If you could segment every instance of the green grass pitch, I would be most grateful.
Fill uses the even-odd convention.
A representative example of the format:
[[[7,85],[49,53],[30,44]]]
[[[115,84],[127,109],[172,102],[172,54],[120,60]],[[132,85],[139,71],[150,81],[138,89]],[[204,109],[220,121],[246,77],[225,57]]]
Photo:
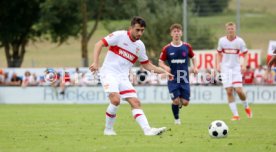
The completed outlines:
[[[0,105],[0,152],[96,152],[100,151],[105,152],[107,151],[114,152],[190,152],[199,151],[204,152],[208,151],[215,152],[232,152],[236,151],[247,152],[253,152],[276,151],[276,105],[251,105],[255,116],[251,119],[247,119],[241,104],[238,104],[241,120],[237,122],[230,122],[231,114],[227,104],[216,105],[208,104],[191,104],[189,107],[181,109],[181,113],[182,125],[178,126],[173,124],[173,118],[169,104],[144,104],[143,108],[152,127],[160,127],[164,126],[168,127],[168,131],[161,136],[147,137],[143,135],[141,130],[131,115],[130,106],[127,104],[122,104],[119,109],[115,125],[115,129],[118,135],[110,137],[108,136],[103,136],[103,131],[105,119],[105,110],[108,105]],[[219,139],[213,139],[208,136],[208,127],[211,121],[218,119],[225,121],[229,128],[229,134],[227,138]]]

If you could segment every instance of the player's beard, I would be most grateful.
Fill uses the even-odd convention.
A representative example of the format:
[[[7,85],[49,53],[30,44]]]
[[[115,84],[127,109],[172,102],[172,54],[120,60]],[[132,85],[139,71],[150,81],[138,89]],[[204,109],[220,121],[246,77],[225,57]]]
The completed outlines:
[[[137,36],[139,35],[135,36],[135,40],[139,40],[141,36]]]
[[[134,40],[139,40],[141,36],[137,36],[139,35],[135,36],[134,34],[131,34],[131,36],[133,39]]]

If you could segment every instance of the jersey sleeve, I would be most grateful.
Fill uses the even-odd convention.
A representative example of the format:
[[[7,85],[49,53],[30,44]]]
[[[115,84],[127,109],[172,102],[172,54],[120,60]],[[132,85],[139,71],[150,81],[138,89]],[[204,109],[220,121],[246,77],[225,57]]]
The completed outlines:
[[[240,39],[240,50],[242,54],[246,54],[248,51],[248,50],[245,43],[243,39]]]
[[[141,47],[140,48],[141,50],[139,52],[138,59],[140,63],[141,64],[145,64],[149,62],[148,56],[147,56],[144,44],[142,43]]]
[[[217,50],[218,53],[222,53],[221,38],[220,40],[219,38]]]
[[[189,50],[188,55],[191,59],[192,58],[194,57],[194,53],[191,45],[190,44],[186,45],[188,46],[188,52]]]
[[[120,31],[116,31],[112,33],[102,39],[102,43],[103,42],[105,46],[113,46],[117,44],[120,36],[122,32]]]
[[[163,47],[161,52],[159,60],[166,61],[167,59],[167,49],[166,48],[168,47],[164,46],[166,47]]]

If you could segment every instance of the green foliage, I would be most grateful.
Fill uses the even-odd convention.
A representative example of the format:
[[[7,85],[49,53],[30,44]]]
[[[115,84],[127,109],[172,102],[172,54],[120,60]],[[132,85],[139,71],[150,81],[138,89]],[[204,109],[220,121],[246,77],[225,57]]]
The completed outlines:
[[[182,12],[181,5],[175,0],[167,1],[157,0],[151,1],[145,0],[141,0],[141,5],[139,5],[138,9],[139,15],[144,17],[147,22],[147,27],[142,39],[147,49],[149,57],[153,60],[154,63],[158,62],[159,56],[161,52],[162,47],[171,42],[171,38],[169,28],[173,23],[177,23],[182,24]]]
[[[213,49],[215,46],[217,42],[217,40],[215,36],[214,36],[215,34],[211,32],[211,31],[208,27],[204,26],[198,26],[201,24],[197,23],[191,23],[189,24],[188,37],[188,42],[192,45],[193,49]]]
[[[16,0],[12,1],[6,0],[1,0],[0,3],[0,47],[5,47],[5,53],[7,61],[7,65],[10,67],[18,67],[22,64],[26,50],[24,49],[27,44],[29,39],[33,37],[37,36],[41,33],[33,27],[39,21],[40,13],[40,5],[44,0]]]
[[[56,42],[64,42],[68,37],[72,35],[76,36],[79,32],[80,28],[81,17],[79,11],[80,11],[79,2],[78,0],[17,0],[11,1],[5,0],[0,1],[0,42],[11,42],[16,40],[25,36],[26,39],[32,38],[36,36],[40,36],[45,33],[50,34],[53,41]]]
[[[136,0],[105,0],[105,6],[103,10],[103,12],[102,19],[115,20],[119,20],[131,18],[133,16],[137,14],[137,6],[140,5],[140,1]],[[96,7],[98,6],[96,5],[95,5]],[[97,2],[92,2],[95,3]],[[98,0],[94,0],[96,1]]]
[[[76,36],[79,32],[81,24],[80,25],[81,18],[79,9],[80,9],[78,0],[15,0],[11,1],[5,0],[0,1],[0,46],[4,47],[7,61],[9,67],[20,67],[23,61],[26,50],[24,49],[30,40],[34,40],[45,34],[49,35],[54,43],[55,42],[61,43],[68,39],[70,35],[71,36]]]
[[[68,39],[69,36],[77,36],[80,30],[81,24],[80,4],[79,0],[46,0],[46,2],[42,4],[41,5],[41,11],[43,15],[41,16],[40,20],[39,27],[43,33],[46,33],[50,35],[53,42],[57,42],[61,43]]]
[[[147,27],[144,34],[141,38],[146,46],[148,55],[154,63],[157,63],[161,52],[162,47],[171,42],[171,37],[169,33],[169,28],[173,23],[177,23],[182,24],[182,4],[176,0],[165,1],[161,0],[139,0],[139,5],[135,6],[137,10],[137,15],[141,16],[145,19],[147,23]],[[188,41],[195,49],[208,48],[208,49],[213,48],[216,42],[215,42],[213,34],[208,28],[198,26],[201,24],[190,24],[189,22],[188,29]],[[108,21],[104,21],[104,26],[111,32],[115,30],[121,29],[125,29],[130,25],[129,20],[127,24],[124,22],[120,25],[119,23],[115,24]]]
[[[193,13],[199,16],[206,16],[213,15],[218,13],[222,13],[224,10],[224,9],[228,7],[229,0],[194,0],[190,1],[189,5],[192,5],[192,9],[191,9]]]
[[[38,35],[38,31],[32,28],[34,24],[35,24],[39,21],[40,13],[40,5],[43,0],[12,0],[14,1],[6,0],[1,0],[0,3],[0,41],[3,45],[7,43],[15,43],[36,35]]]

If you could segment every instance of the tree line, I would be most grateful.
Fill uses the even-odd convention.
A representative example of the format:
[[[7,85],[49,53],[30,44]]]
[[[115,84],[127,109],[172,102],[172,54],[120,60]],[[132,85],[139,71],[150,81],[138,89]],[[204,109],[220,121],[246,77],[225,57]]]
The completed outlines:
[[[8,67],[20,67],[24,60],[24,56],[26,53],[26,47],[29,42],[44,39],[51,41],[53,43],[61,44],[71,37],[80,37],[81,41],[80,44],[81,50],[80,54],[82,58],[83,66],[88,66],[88,43],[96,30],[101,21],[108,31],[119,30],[119,28],[110,23],[116,20],[128,20],[134,16],[141,16],[145,18],[148,26],[142,38],[147,48],[149,57],[153,60],[157,60],[156,57],[160,52],[161,47],[170,42],[169,27],[172,23],[182,23],[182,0],[169,0],[171,1],[156,0],[70,0],[0,0],[0,47],[4,48],[6,58]],[[201,16],[212,15],[223,12],[227,6],[229,0],[222,1],[218,0],[188,0],[189,8],[189,12],[191,16]],[[199,47],[212,48],[215,44],[214,37],[208,28],[199,28],[195,25],[189,23],[188,34],[190,39],[188,41],[197,49],[202,49]],[[87,26],[92,20],[93,26]],[[201,45],[196,44],[201,43]]]

